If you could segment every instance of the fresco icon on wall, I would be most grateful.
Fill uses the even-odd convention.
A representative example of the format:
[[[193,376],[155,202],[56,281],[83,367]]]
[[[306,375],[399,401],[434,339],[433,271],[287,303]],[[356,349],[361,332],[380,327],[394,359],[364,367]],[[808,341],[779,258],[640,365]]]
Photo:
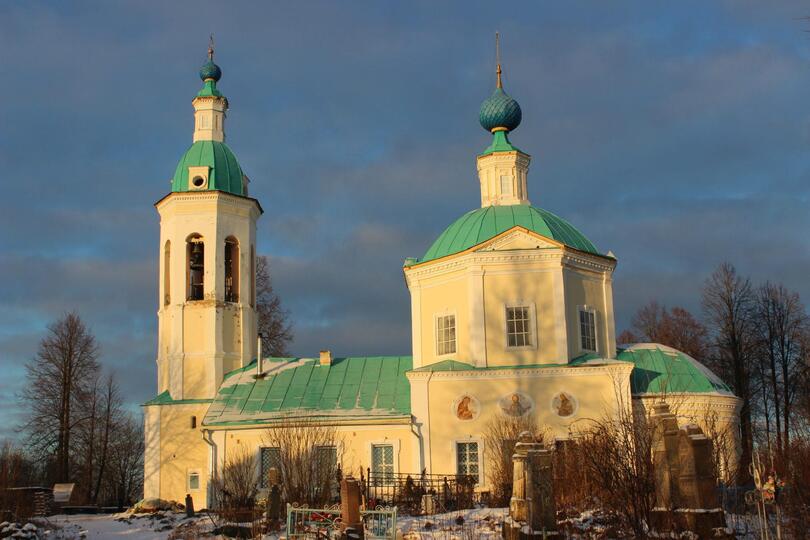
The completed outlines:
[[[526,395],[519,393],[512,393],[500,399],[499,403],[503,413],[512,417],[520,417],[530,412],[533,408],[533,403]]]
[[[454,413],[457,419],[462,420],[472,420],[477,417],[480,411],[480,405],[477,399],[469,395],[464,395],[455,401],[453,408]]]
[[[573,415],[576,409],[577,405],[575,398],[570,394],[566,392],[559,392],[552,400],[552,408],[556,414],[562,417],[567,417]]]

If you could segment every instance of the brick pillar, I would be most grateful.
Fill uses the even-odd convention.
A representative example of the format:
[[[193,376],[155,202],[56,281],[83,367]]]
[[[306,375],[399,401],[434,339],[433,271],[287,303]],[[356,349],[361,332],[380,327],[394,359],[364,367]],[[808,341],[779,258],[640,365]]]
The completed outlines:
[[[342,479],[340,486],[341,521],[342,537],[347,538],[363,538],[363,533],[364,529],[360,515],[361,493],[360,483],[353,476],[349,475]]]

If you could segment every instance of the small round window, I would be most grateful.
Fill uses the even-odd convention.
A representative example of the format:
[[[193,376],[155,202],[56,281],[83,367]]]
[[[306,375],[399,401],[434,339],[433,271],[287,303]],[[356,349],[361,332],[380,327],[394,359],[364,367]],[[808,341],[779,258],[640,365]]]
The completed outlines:
[[[205,182],[204,178],[200,176],[197,176],[193,178],[192,183],[195,187],[199,188],[203,186]]]

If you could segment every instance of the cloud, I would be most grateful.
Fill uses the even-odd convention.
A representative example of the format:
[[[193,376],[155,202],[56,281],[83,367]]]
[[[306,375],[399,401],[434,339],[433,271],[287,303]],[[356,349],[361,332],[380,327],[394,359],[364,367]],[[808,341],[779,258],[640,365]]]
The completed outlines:
[[[477,122],[477,109],[493,85],[491,33],[502,31],[506,90],[521,102],[525,118],[511,140],[533,156],[529,185],[530,200],[572,222],[602,249],[611,249],[620,257],[614,285],[618,328],[625,327],[635,308],[653,298],[699,311],[700,286],[718,262],[729,260],[755,279],[780,280],[807,299],[810,219],[810,110],[805,103],[810,81],[802,2],[772,3],[690,3],[665,6],[628,2],[619,7],[577,2],[552,7],[520,2],[506,12],[486,2],[435,4],[240,3],[92,4],[3,4],[0,8],[0,46],[3,50],[0,123],[0,280],[0,365],[14,373],[2,394],[12,396],[47,324],[66,311],[78,309],[100,339],[105,364],[127,380],[126,397],[133,405],[151,397],[155,389],[157,216],[151,204],[165,194],[177,160],[191,142],[191,98],[198,89],[197,68],[203,59],[208,32],[216,33],[216,57],[225,72],[220,87],[229,98],[228,139],[266,212],[259,223],[258,252],[270,255],[275,286],[292,315],[296,336],[293,351],[310,355],[327,346],[339,355],[408,353],[410,349],[409,298],[400,267],[405,256],[420,256],[447,225],[479,203],[475,157],[489,142]]]

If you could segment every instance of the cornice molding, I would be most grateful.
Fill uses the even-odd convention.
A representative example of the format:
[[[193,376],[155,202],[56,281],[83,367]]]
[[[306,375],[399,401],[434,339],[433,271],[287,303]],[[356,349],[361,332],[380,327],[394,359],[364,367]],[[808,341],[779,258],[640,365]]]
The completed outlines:
[[[628,379],[633,369],[632,363],[622,362],[596,365],[577,365],[558,367],[521,368],[515,369],[506,368],[500,369],[495,367],[486,369],[458,371],[412,371],[406,372],[407,379],[415,381],[420,380],[463,380],[529,378],[573,377],[599,375],[626,375]]]
[[[436,263],[423,266],[405,267],[404,271],[409,283],[413,280],[418,280],[466,269],[473,266],[483,267],[484,271],[491,271],[486,267],[490,265],[523,263],[527,264],[542,263],[558,263],[560,267],[566,266],[577,269],[604,274],[611,274],[615,268],[615,264],[606,264],[603,258],[572,252],[566,247],[555,248],[550,247],[537,249],[493,250],[483,248],[454,257]],[[599,281],[603,279],[600,274]],[[512,235],[505,238],[513,238]]]
[[[190,206],[196,204],[212,204],[218,207],[227,209],[246,210],[251,213],[256,212],[256,216],[261,215],[262,211],[259,202],[255,199],[232,194],[221,191],[211,190],[199,190],[201,191],[172,192],[156,203],[155,206],[159,213],[168,208],[173,207],[181,208],[185,206]]]

